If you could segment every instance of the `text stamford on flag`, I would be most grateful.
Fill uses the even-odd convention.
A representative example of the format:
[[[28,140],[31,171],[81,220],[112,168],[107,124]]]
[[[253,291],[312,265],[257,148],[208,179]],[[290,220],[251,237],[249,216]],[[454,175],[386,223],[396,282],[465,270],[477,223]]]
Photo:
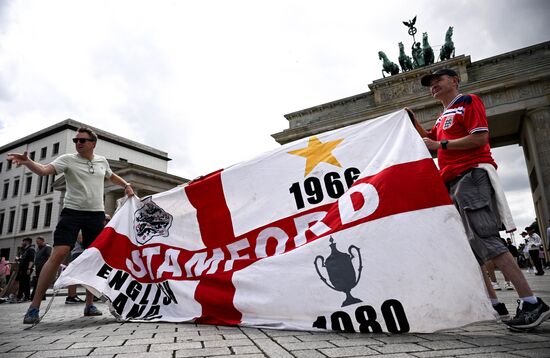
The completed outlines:
[[[108,298],[114,314],[123,319],[224,324],[299,330],[329,329],[362,332],[431,332],[495,318],[478,267],[468,244],[460,218],[452,203],[430,155],[404,110],[376,119],[324,133],[288,144],[258,157],[141,201],[135,198],[127,200],[91,247],[66,269],[55,284],[56,288],[79,283]]]

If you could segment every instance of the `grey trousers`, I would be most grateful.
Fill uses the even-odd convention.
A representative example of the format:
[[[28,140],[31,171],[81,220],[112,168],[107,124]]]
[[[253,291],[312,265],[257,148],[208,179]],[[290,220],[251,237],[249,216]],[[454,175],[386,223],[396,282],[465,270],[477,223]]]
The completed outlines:
[[[451,197],[461,216],[470,245],[480,265],[508,251],[499,234],[499,221],[494,209],[493,197],[494,193],[490,180],[486,171],[479,168],[474,168],[448,183],[448,186]]]

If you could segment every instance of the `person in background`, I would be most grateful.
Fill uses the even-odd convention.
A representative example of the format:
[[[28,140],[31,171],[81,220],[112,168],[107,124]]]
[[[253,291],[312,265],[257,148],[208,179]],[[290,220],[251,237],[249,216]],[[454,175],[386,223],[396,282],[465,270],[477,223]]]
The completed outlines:
[[[33,291],[30,298],[32,300],[36,291],[36,285],[40,276],[41,271],[44,265],[50,257],[52,249],[45,241],[43,237],[40,236],[35,239],[37,249],[34,261],[35,273],[32,283]],[[45,294],[42,299],[45,300]]]
[[[540,258],[540,247],[542,244],[542,240],[532,227],[526,227],[525,230],[528,234],[527,241],[527,246],[530,258],[534,265],[536,269],[535,275],[544,275],[544,270],[541,263]]]
[[[0,291],[6,286],[7,282],[7,274],[9,269],[9,265],[5,257],[1,257],[0,260]]]
[[[539,257],[541,264],[543,268],[547,265],[545,253],[543,245],[540,245],[539,250]]]
[[[22,251],[20,256],[19,265],[17,276],[17,280],[19,281],[19,287],[17,295],[17,302],[23,302],[30,300],[30,280],[33,269],[34,263],[35,254],[35,250],[32,244],[32,239],[28,237],[22,240]]]
[[[519,255],[518,248],[517,250],[516,246],[512,243],[511,238],[507,238],[506,241],[506,245],[509,251],[514,258],[517,258]]]
[[[12,263],[10,261],[6,260],[7,265],[6,268],[6,279],[8,285],[11,279],[12,273]]]
[[[527,232],[525,231],[524,230],[521,234],[522,238],[524,239],[524,243],[522,245],[521,254],[523,255],[525,266],[527,266],[527,268],[526,272],[529,273],[535,273],[535,270],[529,253],[529,249]]]

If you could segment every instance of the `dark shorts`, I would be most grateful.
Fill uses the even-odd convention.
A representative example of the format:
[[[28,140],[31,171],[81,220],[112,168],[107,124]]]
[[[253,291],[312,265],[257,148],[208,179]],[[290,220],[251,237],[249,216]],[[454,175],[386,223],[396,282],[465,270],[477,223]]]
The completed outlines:
[[[82,231],[83,240],[82,244],[83,248],[87,248],[95,239],[103,229],[105,216],[104,212],[99,212],[81,211],[72,209],[64,208],[61,212],[59,221],[54,232],[54,246],[66,245],[67,246],[73,247],[78,236],[79,231]]]
[[[507,248],[503,243],[500,237],[499,230],[499,220],[495,211],[493,200],[494,192],[487,173],[484,169],[479,168],[475,168],[461,175],[449,183],[448,186],[451,197],[461,216],[470,245],[480,265],[504,253],[509,252]]]

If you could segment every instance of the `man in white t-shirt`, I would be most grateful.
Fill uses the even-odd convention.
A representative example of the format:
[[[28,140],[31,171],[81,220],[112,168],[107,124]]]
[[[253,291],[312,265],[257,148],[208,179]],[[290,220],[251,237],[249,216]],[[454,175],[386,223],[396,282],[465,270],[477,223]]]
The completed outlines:
[[[536,269],[536,275],[540,276],[544,274],[544,270],[540,258],[540,247],[542,244],[542,240],[538,234],[534,230],[532,227],[526,227],[525,229],[528,235],[527,242],[526,246],[528,247],[530,257]]]
[[[37,323],[39,319],[39,309],[41,302],[41,298],[55,278],[56,272],[75,243],[79,232],[82,231],[84,248],[88,247],[103,229],[105,217],[103,199],[105,177],[113,183],[124,187],[126,196],[134,195],[131,185],[119,176],[112,172],[105,157],[93,153],[97,142],[97,136],[90,128],[78,128],[74,141],[77,153],[61,155],[49,164],[41,164],[29,159],[26,152],[22,154],[11,153],[6,157],[18,166],[23,165],[33,172],[41,176],[56,174],[65,174],[66,190],[64,201],[64,206],[54,233],[54,247],[51,255],[42,270],[36,289],[36,293],[24,319],[24,323],[29,324]],[[102,314],[93,304],[93,295],[87,291],[84,316],[97,316]]]

